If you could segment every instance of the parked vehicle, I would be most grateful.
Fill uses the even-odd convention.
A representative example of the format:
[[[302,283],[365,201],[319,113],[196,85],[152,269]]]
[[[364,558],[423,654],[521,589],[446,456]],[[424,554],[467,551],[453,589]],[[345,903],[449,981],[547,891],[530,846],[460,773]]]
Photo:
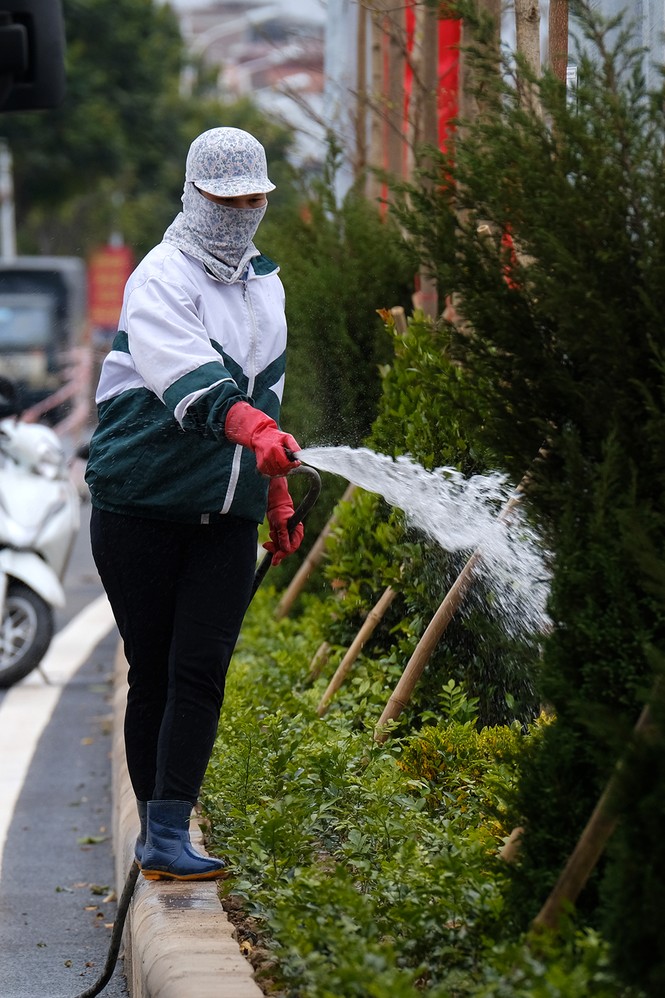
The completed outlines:
[[[26,676],[40,664],[50,644],[54,631],[54,611],[66,603],[62,582],[80,522],[79,495],[69,476],[65,455],[59,439],[51,429],[41,424],[28,424],[13,414],[0,419],[0,688],[6,688]],[[2,386],[0,386],[0,418],[2,414]]]
[[[23,410],[33,406],[58,392],[70,377],[68,370],[72,363],[72,351],[81,345],[86,319],[87,295],[87,276],[84,260],[74,257],[18,257],[0,260],[0,375],[12,380],[16,386]],[[69,405],[64,403],[47,415],[50,421],[56,422],[66,415]]]

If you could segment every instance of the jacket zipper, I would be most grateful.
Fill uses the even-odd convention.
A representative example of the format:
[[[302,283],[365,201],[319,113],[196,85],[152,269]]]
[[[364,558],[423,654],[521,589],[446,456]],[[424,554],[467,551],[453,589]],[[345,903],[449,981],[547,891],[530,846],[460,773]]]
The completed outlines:
[[[242,297],[248,312],[250,328],[250,349],[248,357],[248,381],[247,394],[251,397],[253,392],[256,378],[256,364],[258,333],[256,318],[251,299],[248,293],[248,277],[242,281]],[[224,514],[228,513],[233,501],[240,473],[242,453],[242,445],[237,445],[235,449],[229,483],[223,505],[220,512]]]

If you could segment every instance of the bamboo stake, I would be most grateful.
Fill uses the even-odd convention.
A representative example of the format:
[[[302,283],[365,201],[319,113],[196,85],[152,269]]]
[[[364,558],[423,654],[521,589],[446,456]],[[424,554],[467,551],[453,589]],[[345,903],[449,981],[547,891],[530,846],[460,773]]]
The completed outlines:
[[[295,600],[303,588],[307,580],[323,558],[327,538],[336,520],[336,509],[325,526],[279,601],[275,613],[275,617],[278,621],[288,614]],[[355,486],[350,483],[339,502],[348,501],[355,490]]]
[[[390,720],[396,720],[407,705],[415,687],[433,651],[462,602],[473,580],[473,570],[482,556],[482,551],[479,547],[469,558],[442,602],[418,643],[380,718],[375,731],[374,740],[379,743],[385,742],[389,736],[385,726]],[[506,520],[519,501],[530,476],[526,475],[501,511],[497,520]]]
[[[328,661],[331,650],[331,646],[328,642],[324,640],[315,653],[310,663],[308,673],[304,683],[308,686],[314,683],[320,676]]]
[[[499,851],[498,856],[507,863],[514,863],[518,856],[521,846],[521,841],[524,830],[522,826],[517,826],[511,832],[507,840]]]
[[[390,314],[392,315],[396,330],[400,335],[405,336],[408,331],[408,326],[404,308],[401,306],[395,306],[390,309]]]
[[[380,622],[397,593],[389,585],[368,615],[337,669],[324,694],[317,709],[318,716],[322,717],[327,711],[329,704],[337,690],[341,687],[363,647]]]
[[[532,927],[538,929],[556,929],[565,904],[574,904],[598,861],[609,839],[615,830],[619,820],[619,816],[611,804],[620,778],[621,760],[611,777],[554,887],[542,908],[532,923]],[[643,709],[633,730],[635,735],[643,733],[654,724],[649,703]]]
[[[480,552],[476,551],[470,557],[438,609],[417,645],[404,671],[379,720],[374,737],[375,742],[382,743],[389,737],[384,725],[390,720],[396,720],[407,705],[415,687],[433,651],[461,603],[471,583],[473,570],[480,557]]]

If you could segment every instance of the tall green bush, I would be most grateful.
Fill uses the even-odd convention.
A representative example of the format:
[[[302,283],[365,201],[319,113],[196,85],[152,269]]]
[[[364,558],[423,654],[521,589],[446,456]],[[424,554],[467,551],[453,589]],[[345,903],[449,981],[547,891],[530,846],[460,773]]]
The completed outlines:
[[[262,234],[262,247],[279,263],[285,288],[289,338],[288,373],[282,419],[302,445],[357,445],[369,431],[381,392],[379,365],[390,359],[391,345],[376,309],[409,305],[414,275],[403,250],[395,220],[381,215],[380,209],[351,189],[341,204],[336,203],[334,193],[335,150],[332,146],[322,179],[315,182],[288,218],[283,213],[274,220],[268,212]]]
[[[391,511],[381,499],[366,494],[357,497],[342,514],[327,548],[326,576],[344,589],[345,599],[334,607],[335,621],[331,629],[340,645],[350,644],[363,619],[389,583],[399,594],[366,651],[373,660],[371,676],[384,684],[384,702],[431,619],[471,552],[451,553],[441,550],[435,542],[407,528],[401,510]],[[450,466],[468,474],[494,469],[497,460],[478,434],[478,399],[465,371],[450,358],[450,331],[444,326],[437,327],[417,312],[403,334],[388,320],[394,346],[393,361],[382,368],[383,391],[376,419],[367,440],[373,450],[394,457],[407,454],[429,470]],[[538,711],[535,677],[538,667],[538,637],[506,627],[506,621],[493,611],[491,585],[479,578],[433,653],[403,720],[410,725],[425,711],[437,712],[442,685],[451,677],[465,684],[469,695],[479,700],[479,724],[508,723],[516,718],[528,723]],[[342,692],[338,709],[349,710],[348,698]]]
[[[665,450],[665,403],[663,368],[665,282],[665,93],[645,91],[640,53],[631,49],[628,34],[617,28],[610,47],[607,30],[592,11],[576,3],[583,43],[577,56],[579,83],[573,96],[550,74],[533,81],[544,113],[533,115],[521,105],[510,59],[501,74],[479,64],[482,98],[480,117],[465,129],[452,163],[441,164],[450,181],[430,194],[420,185],[412,190],[403,219],[446,294],[452,295],[459,318],[452,332],[453,351],[481,399],[480,437],[515,478],[522,474],[544,442],[548,455],[533,468],[530,502],[553,555],[552,631],[544,645],[541,690],[558,717],[523,768],[514,819],[527,829],[513,895],[515,916],[525,925],[543,902],[609,776],[655,679],[652,649],[662,653],[665,611],[652,592],[643,552],[662,551],[665,540]],[[649,925],[649,952],[632,935],[628,944],[622,926],[648,909],[661,870],[662,842],[650,837],[650,859],[640,870],[625,866],[627,841],[637,842],[643,807],[624,807],[612,850],[577,904],[599,923],[606,916],[625,975],[661,992],[665,921],[658,910]],[[665,819],[659,766],[647,770],[636,760],[627,771],[648,793],[656,825]]]
[[[223,899],[266,994],[304,998],[414,998],[425,993],[433,998],[630,998],[608,968],[607,947],[595,933],[567,930],[563,940],[530,946],[522,939],[505,940],[503,887],[507,868],[495,855],[507,831],[505,802],[516,773],[510,761],[524,750],[526,741],[519,726],[475,730],[475,703],[450,681],[438,722],[383,746],[373,743],[365,714],[349,711],[318,719],[314,709],[318,695],[304,683],[308,659],[323,634],[320,599],[309,598],[298,620],[273,620],[274,592],[264,586],[252,602],[230,674],[219,736],[205,782],[203,804],[211,825],[209,846],[228,858],[231,876],[222,883]],[[542,738],[542,724],[532,728],[533,739]]]
[[[399,306],[408,307],[413,284],[413,272],[393,217],[383,217],[379,206],[368,202],[352,189],[340,205],[333,194],[336,153],[333,143],[322,175],[284,205],[271,205],[261,229],[261,249],[278,263],[285,290],[289,338],[286,380],[281,422],[303,447],[315,445],[356,445],[366,436],[376,415],[381,393],[380,367],[391,357],[392,343],[377,310]],[[326,478],[320,498],[307,524],[305,542],[299,556],[286,560],[277,572],[277,582],[285,582],[293,573],[310,544],[324,526],[347,483]]]

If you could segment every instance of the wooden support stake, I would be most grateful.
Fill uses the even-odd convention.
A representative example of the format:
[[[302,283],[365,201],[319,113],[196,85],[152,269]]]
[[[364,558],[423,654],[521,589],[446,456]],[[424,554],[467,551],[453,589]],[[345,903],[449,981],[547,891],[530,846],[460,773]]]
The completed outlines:
[[[366,642],[374,631],[396,595],[395,591],[389,586],[369,613],[362,626],[338,667],[321,700],[317,709],[317,713],[320,718],[325,714],[334,695],[342,685]]]
[[[407,705],[415,687],[433,651],[461,603],[471,583],[474,568],[480,557],[480,551],[475,551],[468,560],[420,639],[402,675],[379,720],[374,736],[375,742],[382,743],[389,737],[385,727],[389,720],[396,720]]]
[[[401,306],[395,306],[390,309],[390,314],[392,315],[395,327],[399,335],[404,336],[408,333],[408,325],[404,308]]]
[[[288,614],[295,600],[303,588],[307,580],[323,558],[327,538],[336,520],[336,509],[325,526],[279,601],[275,613],[275,617],[278,621]],[[340,502],[348,501],[355,490],[355,486],[350,484],[341,498]]]
[[[619,820],[619,816],[612,803],[620,776],[621,762],[619,762],[584,829],[558,880],[542,908],[532,923],[534,929],[557,929],[564,905],[574,904],[600,857]],[[634,728],[634,734],[644,733],[653,723],[652,713],[648,703],[643,709]]]
[[[319,677],[327,664],[331,650],[331,646],[328,641],[323,641],[315,653],[310,663],[308,673],[304,683],[308,686],[314,683]]]
[[[511,832],[507,840],[499,851],[498,856],[507,863],[514,863],[519,854],[521,846],[521,841],[524,830],[522,826],[517,826]]]
[[[401,677],[380,718],[375,731],[374,740],[379,743],[385,742],[389,736],[385,726],[390,720],[396,720],[407,705],[415,687],[432,653],[460,605],[473,580],[473,571],[483,552],[479,547],[470,557],[447,594],[418,643]],[[526,484],[530,476],[526,475],[500,513],[498,521],[506,520],[521,498]]]

